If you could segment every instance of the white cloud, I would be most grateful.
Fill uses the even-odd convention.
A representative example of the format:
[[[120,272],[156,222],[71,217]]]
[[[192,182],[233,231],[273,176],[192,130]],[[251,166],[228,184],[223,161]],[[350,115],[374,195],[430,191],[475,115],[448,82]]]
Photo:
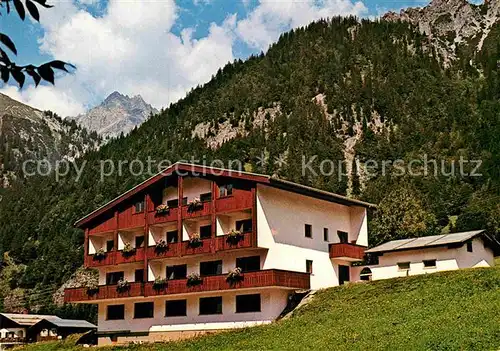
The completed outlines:
[[[306,25],[315,20],[340,15],[356,15],[360,16],[366,14],[368,10],[363,3],[359,1],[354,3],[349,0],[325,0],[321,1],[309,0],[300,1],[278,0],[261,0],[259,4],[248,17],[238,22],[237,31],[242,40],[252,47],[261,50],[266,50],[270,44],[276,41],[281,33],[290,29]]]
[[[141,94],[146,101],[157,107],[164,107],[184,96],[192,87],[207,82],[218,69],[233,59],[233,47],[238,39],[255,48],[265,50],[282,32],[308,23],[316,19],[342,14],[364,14],[367,8],[360,2],[353,3],[348,0],[306,0],[298,2],[263,0],[244,18],[238,21],[235,14],[228,16],[222,24],[211,23],[206,37],[193,39],[193,29],[185,27],[179,35],[172,34],[172,28],[178,17],[179,9],[173,0],[110,0],[106,9],[98,16],[92,15],[85,6],[98,3],[88,0],[77,0],[73,2],[66,0],[53,0],[54,8],[41,11],[41,24],[45,34],[39,41],[41,51],[59,59],[74,63],[78,68],[74,75],[65,75],[56,80],[56,86],[29,87],[19,92],[11,86],[4,88],[0,91],[40,109],[49,109],[63,116],[80,114],[88,107],[99,103],[114,90],[130,95]]]
[[[177,8],[173,0],[158,1],[110,0],[106,13],[101,17],[97,17],[69,2],[56,3],[55,8],[42,14],[42,24],[45,34],[40,40],[41,51],[76,65],[77,69],[74,75],[64,76],[56,80],[56,86],[29,87],[13,97],[39,108],[50,109],[64,116],[82,113],[89,102],[97,103],[114,90],[131,95],[141,94],[145,100],[158,107],[166,106],[182,97],[193,86],[208,81],[213,73],[220,67],[233,60],[232,47],[234,35],[230,27],[235,25],[231,17],[220,25],[212,24],[206,37],[196,40],[192,39],[189,29],[184,30],[181,38],[170,32],[177,17]],[[4,88],[2,92],[13,95],[13,88]]]

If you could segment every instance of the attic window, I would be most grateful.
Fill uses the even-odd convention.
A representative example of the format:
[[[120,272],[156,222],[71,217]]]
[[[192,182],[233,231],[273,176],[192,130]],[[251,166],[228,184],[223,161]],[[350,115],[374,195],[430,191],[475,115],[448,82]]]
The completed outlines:
[[[145,202],[143,201],[139,201],[141,202],[138,202],[134,205],[135,209],[135,213],[140,213],[144,212],[145,204]]]
[[[233,192],[233,186],[234,185],[230,184],[219,185],[219,197],[224,197],[231,196]]]

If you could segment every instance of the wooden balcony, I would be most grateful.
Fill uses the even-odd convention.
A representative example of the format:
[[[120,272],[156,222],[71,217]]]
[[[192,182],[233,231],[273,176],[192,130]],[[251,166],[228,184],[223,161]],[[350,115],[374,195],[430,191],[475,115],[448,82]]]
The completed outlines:
[[[336,260],[351,261],[349,262],[360,261],[364,259],[366,247],[360,246],[355,244],[343,243],[339,243],[335,244],[330,244],[329,246],[330,258]]]
[[[90,293],[87,288],[73,288],[65,289],[64,296],[64,302],[90,302],[99,300],[114,299],[118,299],[144,296],[144,284],[139,282],[132,282],[127,290],[122,292],[118,291],[116,285],[106,285],[100,286],[96,292]]]
[[[218,213],[230,212],[239,210],[250,209],[253,207],[253,195],[251,191],[247,191],[236,189],[233,190],[233,195],[216,199],[216,203],[215,205],[217,214]]]
[[[162,214],[158,214],[157,215],[156,210],[150,211],[148,213],[148,223],[152,225],[164,223],[169,222],[173,222],[178,220],[178,208],[170,208],[166,213]]]
[[[189,210],[189,205],[186,205],[182,206],[182,217],[183,219],[187,219],[201,217],[207,216],[211,215],[212,211],[212,203],[209,201],[205,201],[207,202],[202,202],[199,209],[192,211]]]
[[[145,296],[154,296],[191,293],[206,292],[241,289],[269,287],[280,287],[292,289],[310,289],[310,274],[297,272],[277,270],[263,270],[253,272],[243,273],[243,280],[237,284],[231,285],[226,280],[227,274],[203,277],[201,284],[190,287],[187,286],[187,279],[168,280],[164,288],[160,289],[155,289],[152,282],[146,283],[144,290]]]
[[[243,280],[235,285],[229,284],[226,280],[227,274],[213,276],[203,277],[201,284],[191,287],[187,287],[187,279],[168,280],[164,288],[158,289],[153,288],[153,282],[141,283],[131,283],[130,289],[125,292],[118,292],[115,285],[111,286],[100,286],[97,292],[90,295],[87,288],[74,288],[66,289],[64,301],[67,303],[74,303],[78,302],[87,303],[109,299],[118,299],[136,297],[161,296],[166,295],[209,292],[254,288],[273,287],[279,287],[293,290],[298,289],[310,289],[310,275],[306,273],[288,271],[272,269],[252,272],[243,273]]]
[[[145,248],[137,248],[134,254],[128,256],[124,255],[122,251],[115,251],[107,252],[106,256],[103,259],[97,260],[94,255],[88,255],[85,259],[85,267],[100,267],[104,266],[120,264],[125,263],[131,263],[144,261],[145,253]]]
[[[251,239],[252,233],[243,233],[243,239],[236,244],[229,243],[226,236],[219,236],[215,238],[205,239],[201,240],[200,246],[196,247],[191,247],[188,241],[184,241],[180,243],[170,243],[168,249],[162,252],[157,252],[155,247],[148,247],[146,253],[148,259],[157,259],[193,255],[208,254],[223,251],[246,248],[252,248],[252,243]]]

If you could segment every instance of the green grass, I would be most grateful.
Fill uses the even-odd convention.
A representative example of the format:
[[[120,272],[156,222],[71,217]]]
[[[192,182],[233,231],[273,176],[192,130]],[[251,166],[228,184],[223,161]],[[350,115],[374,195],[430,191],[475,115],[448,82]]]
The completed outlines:
[[[264,326],[201,337],[187,341],[124,347],[112,347],[105,350],[149,351],[172,350],[379,350],[500,350],[500,267],[489,269],[473,269],[373,282],[368,284],[356,284],[319,291],[311,303],[298,311],[291,319]],[[68,341],[26,346],[22,351],[84,350],[75,346],[73,341]]]

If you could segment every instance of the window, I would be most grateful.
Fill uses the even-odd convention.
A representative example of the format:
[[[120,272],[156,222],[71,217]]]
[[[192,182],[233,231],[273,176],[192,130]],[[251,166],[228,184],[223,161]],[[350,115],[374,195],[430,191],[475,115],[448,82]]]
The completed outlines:
[[[252,219],[246,219],[244,220],[239,220],[235,222],[236,231],[237,229],[243,233],[253,232],[252,231]]]
[[[222,260],[216,260],[218,261],[214,261],[202,262],[200,264],[200,276],[218,275],[222,274]]]
[[[305,224],[305,237],[308,238],[312,238],[312,225],[309,224]]]
[[[200,238],[202,239],[206,239],[211,237],[212,233],[212,227],[211,225],[207,225],[205,226],[200,226]]]
[[[186,278],[187,274],[187,265],[183,264],[185,265],[181,265],[167,266],[166,271],[166,275],[167,279],[171,280],[176,279],[182,279]]]
[[[142,269],[139,269],[135,270],[135,277],[134,281],[137,282],[144,282],[144,270]]]
[[[106,251],[108,252],[113,251],[114,247],[114,240],[108,240],[106,243]]]
[[[402,263],[397,263],[398,267],[399,270],[401,271],[405,271],[410,269],[410,262],[400,262]]]
[[[251,294],[247,295],[240,295],[236,296],[236,313],[259,312],[261,311],[261,295],[259,294]]]
[[[362,269],[360,273],[360,280],[363,281],[370,281],[372,278],[372,272],[370,268],[368,267],[366,267]]]
[[[212,193],[210,192],[208,193],[206,193],[200,194],[200,201],[203,202],[208,202],[212,200]]]
[[[431,259],[433,260],[423,260],[424,268],[435,268],[436,266],[436,259]]]
[[[306,273],[312,274],[313,272],[313,261],[311,260],[306,260]]]
[[[324,241],[327,242],[329,241],[329,230],[328,228],[324,228],[323,231],[323,233]]]
[[[167,201],[167,203],[166,203],[169,208],[174,208],[178,207],[179,201],[178,203],[178,199],[175,199]]]
[[[123,280],[124,276],[124,272],[122,271],[118,272],[111,272],[106,274],[106,285],[113,285],[117,284],[119,280]]]
[[[260,270],[260,256],[251,256],[249,257],[241,257],[236,259],[236,267],[237,267],[241,268],[243,272],[247,272],[256,271]]]
[[[124,310],[124,305],[108,305],[107,308],[107,314],[106,319],[109,320],[123,320],[124,318],[125,308]]]
[[[473,252],[473,246],[471,241],[467,242],[466,247],[467,245],[467,252]]]
[[[172,300],[170,301],[166,301],[165,314],[166,317],[187,316],[186,310],[187,312],[187,301],[185,300]]]
[[[220,297],[214,297],[200,298],[199,301],[199,315],[203,315],[222,314],[222,297],[218,296]]]
[[[167,242],[170,243],[176,243],[178,239],[178,231],[176,230],[174,231],[168,231],[166,234]]]
[[[154,316],[154,303],[152,302],[143,302],[141,303],[135,303],[134,306],[134,319],[153,318]]]
[[[233,186],[234,185],[230,184],[219,185],[219,197],[224,197],[231,196],[233,193]]]
[[[348,243],[348,233],[343,231],[337,231],[337,233],[340,243]]]
[[[139,202],[135,203],[134,207],[135,209],[135,213],[140,213],[144,212],[145,204],[144,200]]]
[[[182,205],[184,206],[188,204],[188,198],[186,197],[185,196],[182,200]]]
[[[145,237],[143,236],[136,236],[135,239],[135,247],[138,248],[142,247],[144,243]]]

